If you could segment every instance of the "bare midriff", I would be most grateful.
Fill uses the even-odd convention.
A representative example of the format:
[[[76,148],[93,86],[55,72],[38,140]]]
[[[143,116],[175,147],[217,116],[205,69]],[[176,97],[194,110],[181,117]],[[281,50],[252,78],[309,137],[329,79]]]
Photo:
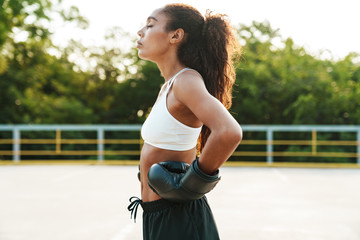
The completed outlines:
[[[141,189],[141,197],[143,202],[155,201],[162,198],[151,190],[147,183],[147,174],[151,166],[156,163],[167,161],[178,161],[185,162],[189,164],[195,159],[196,155],[196,149],[194,148],[189,150],[183,151],[178,151],[161,149],[145,143],[144,144],[141,151],[140,162]]]

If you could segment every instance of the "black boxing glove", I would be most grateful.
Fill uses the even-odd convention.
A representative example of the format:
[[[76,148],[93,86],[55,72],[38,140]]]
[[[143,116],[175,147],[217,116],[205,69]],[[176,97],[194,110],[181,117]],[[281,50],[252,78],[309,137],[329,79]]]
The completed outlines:
[[[198,159],[195,159],[190,166],[186,163],[182,162],[176,162],[172,161],[162,162],[152,165],[148,173],[148,184],[153,191],[164,199],[179,202],[189,201],[199,199],[212,190],[220,180],[219,171],[217,171],[215,175],[209,175],[201,171],[198,165]]]

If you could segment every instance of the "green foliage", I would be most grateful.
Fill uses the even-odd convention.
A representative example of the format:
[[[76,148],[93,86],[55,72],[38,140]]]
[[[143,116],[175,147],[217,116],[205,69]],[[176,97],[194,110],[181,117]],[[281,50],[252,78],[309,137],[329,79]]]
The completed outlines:
[[[77,73],[72,69],[76,66],[63,57],[59,59],[49,54],[48,50],[53,47],[50,37],[51,33],[46,26],[51,20],[50,15],[57,13],[62,16],[64,21],[76,21],[85,25],[86,20],[79,16],[78,10],[71,8],[69,14],[64,14],[63,10],[57,11],[52,8],[57,6],[56,1],[44,0],[6,0],[0,2],[0,118],[0,123],[65,123],[69,122],[78,123],[89,123],[97,120],[91,108],[86,107],[86,100],[82,94],[82,90],[87,83],[87,73]]]
[[[51,39],[51,31],[46,27],[55,13],[65,21],[74,22],[81,28],[86,28],[88,23],[80,14],[78,8],[60,9],[57,1],[43,0],[0,0],[0,124],[13,124],[20,123],[57,124],[66,123],[93,124],[142,123],[150,111],[161,85],[164,81],[156,65],[138,58],[136,47],[126,51],[118,45],[126,41],[135,42],[136,40],[118,28],[111,29],[105,37],[107,42],[104,46],[86,47],[78,42],[71,41],[66,48],[61,49],[53,45]],[[307,53],[303,47],[297,46],[291,38],[282,39],[277,30],[272,28],[268,22],[254,22],[249,26],[241,25],[237,28],[239,39],[243,46],[243,56],[236,64],[237,79],[234,87],[232,113],[241,124],[360,124],[360,65],[357,61],[359,54],[351,53],[343,59],[338,60],[321,58]],[[275,146],[275,151],[312,151],[310,146]],[[341,136],[337,138],[332,134],[318,136],[320,140],[342,139],[353,140],[354,136]],[[265,151],[264,146],[250,146],[241,146],[241,151]],[[264,133],[248,132],[244,136],[253,139],[265,139]],[[345,147],[337,146],[330,149],[319,145],[317,151],[345,151]],[[292,136],[288,139],[308,139],[307,134]],[[326,161],[335,161],[350,162],[354,159],[326,159]],[[108,144],[106,150],[116,150],[120,146]],[[84,133],[75,133],[74,138],[82,138]],[[88,145],[87,149],[95,149],[96,145]],[[307,158],[299,158],[294,161],[307,161]],[[71,146],[64,146],[64,149],[72,150]],[[56,56],[48,53],[56,51]],[[282,162],[282,157],[274,160]],[[259,161],[258,157],[249,160]],[[121,137],[130,137],[122,133]],[[140,146],[133,146],[135,151]],[[30,150],[35,146],[27,146]]]
[[[282,40],[278,35],[276,30],[271,29],[269,23],[254,23],[250,26],[240,26],[238,31],[240,39],[246,42],[243,47],[244,57],[243,61],[238,63],[236,85],[234,89],[234,100],[232,111],[239,122],[246,124],[360,124],[359,111],[360,102],[359,93],[359,64],[355,64],[353,60],[359,55],[350,53],[345,59],[337,61],[320,59],[307,53],[304,48],[296,46],[291,38]],[[282,42],[282,47],[274,46],[275,42]]]
[[[118,28],[111,29],[105,38],[107,42],[104,46],[86,47],[78,42],[71,41],[66,48],[61,49],[53,45],[51,39],[51,31],[46,27],[55,13],[66,21],[75,22],[82,28],[87,27],[87,22],[74,7],[67,9],[59,9],[59,2],[47,0],[0,0],[0,124],[29,123],[87,123],[91,124],[142,123],[150,111],[161,85],[164,81],[156,65],[138,58],[136,48],[125,50],[118,45],[124,41],[135,42],[135,39]],[[232,113],[241,124],[360,124],[360,65],[356,60],[360,55],[356,53],[351,53],[341,60],[325,59],[309,54],[303,47],[297,46],[291,38],[282,39],[277,30],[272,28],[268,22],[253,22],[250,26],[240,25],[237,29],[239,39],[243,46],[243,56],[236,64],[237,79],[234,87]],[[297,147],[280,147],[284,150],[294,151]],[[264,138],[256,133],[248,133],[258,139]],[[55,57],[48,52],[59,52]],[[331,139],[331,136],[323,136],[324,140]],[[255,146],[248,146],[249,150]]]

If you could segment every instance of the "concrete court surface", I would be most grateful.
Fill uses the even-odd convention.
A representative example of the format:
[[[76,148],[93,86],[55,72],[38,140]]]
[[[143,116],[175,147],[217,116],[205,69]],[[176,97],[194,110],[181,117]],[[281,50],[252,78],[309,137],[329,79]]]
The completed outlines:
[[[208,196],[222,240],[360,240],[360,169],[322,169],[278,168],[225,167],[221,169],[222,179],[217,186]],[[130,196],[139,196],[139,186],[136,176],[138,167],[134,166],[79,165],[73,166],[22,165],[18,166],[6,165],[0,167],[0,240],[131,240],[142,239],[141,220],[142,209],[139,207],[136,224],[130,218],[130,214],[127,210],[128,201]]]

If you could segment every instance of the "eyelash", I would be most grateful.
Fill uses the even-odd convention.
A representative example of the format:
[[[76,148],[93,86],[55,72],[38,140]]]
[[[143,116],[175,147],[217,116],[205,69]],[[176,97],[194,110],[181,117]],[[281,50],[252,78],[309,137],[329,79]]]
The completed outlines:
[[[148,29],[154,26],[152,25],[147,25],[146,28]]]

